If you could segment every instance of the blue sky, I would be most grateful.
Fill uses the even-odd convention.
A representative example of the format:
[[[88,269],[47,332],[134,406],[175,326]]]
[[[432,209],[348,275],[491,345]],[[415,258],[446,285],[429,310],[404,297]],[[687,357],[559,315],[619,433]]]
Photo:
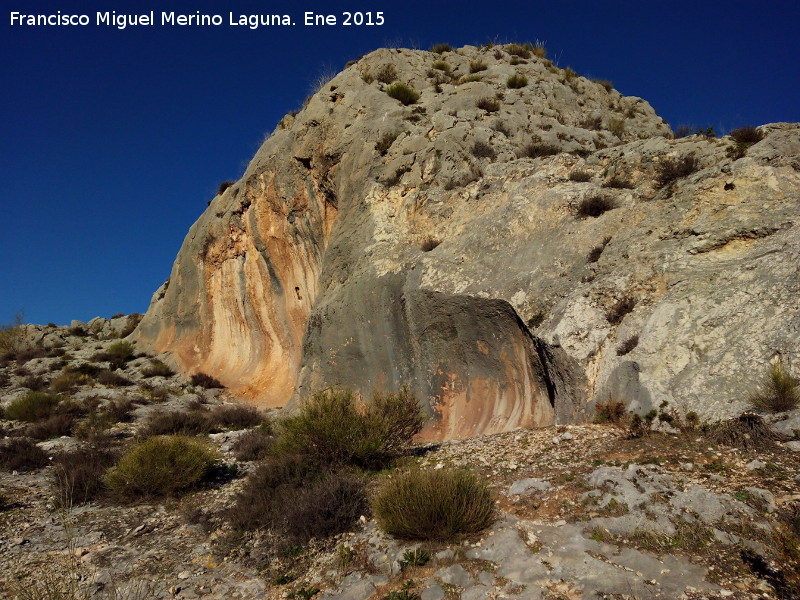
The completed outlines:
[[[611,80],[622,93],[646,98],[671,125],[713,126],[719,133],[747,124],[800,120],[800,45],[796,41],[800,2],[606,1],[384,2],[208,1],[198,0],[78,1],[1,0],[0,52],[2,69],[0,177],[3,227],[0,241],[0,322],[8,322],[22,309],[27,322],[68,324],[70,320],[146,311],[152,292],[166,279],[184,236],[224,179],[237,179],[262,141],[285,113],[299,107],[322,72],[340,70],[347,61],[384,45],[427,49],[436,42],[458,45],[543,40],[551,58],[583,75]],[[122,31],[107,27],[11,27],[10,12],[50,14],[94,14],[98,11],[195,13],[235,14],[290,13],[297,26],[251,30],[240,27],[131,27]],[[382,11],[386,23],[379,27],[302,27],[303,11],[340,15],[345,11]]]

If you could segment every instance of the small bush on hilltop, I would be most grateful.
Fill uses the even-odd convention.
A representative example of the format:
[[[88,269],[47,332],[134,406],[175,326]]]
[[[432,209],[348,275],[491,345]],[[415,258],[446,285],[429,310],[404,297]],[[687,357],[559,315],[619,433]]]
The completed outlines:
[[[750,394],[748,400],[754,407],[775,413],[796,409],[800,404],[800,381],[784,370],[782,363],[778,361],[771,365],[763,379],[758,390]]]
[[[387,95],[399,101],[406,106],[416,103],[420,96],[420,94],[407,84],[400,82],[396,82],[387,88],[386,91]]]
[[[414,470],[395,476],[386,482],[372,502],[372,509],[380,527],[386,532],[399,538],[444,541],[452,540],[463,534],[477,533],[490,525],[494,518],[494,503],[488,486],[468,471],[444,468],[437,470]]]
[[[104,481],[110,490],[123,500],[131,500],[135,498],[173,495],[197,484],[211,469],[217,458],[215,453],[199,440],[181,436],[163,436],[150,438],[130,448],[121,458],[118,463],[105,474]]]
[[[733,141],[741,144],[752,145],[759,142],[764,139],[764,134],[755,127],[749,126],[744,127],[732,130],[729,135]]]
[[[431,47],[431,52],[441,54],[445,52],[451,52],[452,48],[450,44],[444,43],[439,43],[441,44],[436,44]]]

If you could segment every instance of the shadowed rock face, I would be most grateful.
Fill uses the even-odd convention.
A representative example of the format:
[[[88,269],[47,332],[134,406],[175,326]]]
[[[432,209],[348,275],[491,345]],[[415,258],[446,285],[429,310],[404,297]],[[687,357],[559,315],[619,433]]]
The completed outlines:
[[[431,438],[449,438],[583,419],[596,402],[616,397],[643,411],[665,402],[711,419],[736,411],[768,361],[778,354],[795,370],[800,336],[798,220],[800,129],[791,123],[763,126],[766,137],[737,160],[728,155],[732,142],[695,136],[671,141],[668,128],[647,103],[562,71],[541,58],[514,65],[501,46],[491,50],[468,47],[443,56],[412,50],[378,50],[350,66],[321,88],[295,117],[287,115],[257,153],[241,180],[216,197],[187,235],[167,283],[157,293],[135,336],[155,351],[170,351],[176,367],[212,374],[236,392],[262,405],[290,405],[318,388],[339,383],[369,393],[410,385],[434,417],[426,433]],[[417,103],[406,107],[386,94],[387,85],[373,79],[388,65],[421,95]],[[696,169],[668,183],[658,182],[662,164],[693,154]],[[579,208],[596,195],[606,200],[599,214]],[[525,75],[528,85],[510,90],[505,83],[512,74]],[[486,64],[479,81],[462,81],[478,61]],[[449,63],[450,75],[431,66],[442,59]],[[623,353],[618,348],[636,335],[639,341]]]

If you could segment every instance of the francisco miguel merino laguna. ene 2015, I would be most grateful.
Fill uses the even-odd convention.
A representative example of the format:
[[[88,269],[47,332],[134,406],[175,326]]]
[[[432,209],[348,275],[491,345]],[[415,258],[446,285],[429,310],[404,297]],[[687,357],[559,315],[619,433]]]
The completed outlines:
[[[290,26],[295,24],[289,15],[245,14],[236,14],[229,11],[227,23],[220,14],[203,14],[198,11],[192,14],[184,14],[172,12],[161,12],[158,22],[154,11],[138,14],[119,14],[115,11],[96,12],[94,20],[87,14],[64,14],[60,11],[49,14],[28,14],[14,11],[10,13],[10,25],[15,26],[87,26],[93,23],[98,26],[107,26],[124,29],[130,26],[152,26],[158,24],[162,26],[220,26],[224,24],[230,26],[245,26],[253,30],[263,26]]]

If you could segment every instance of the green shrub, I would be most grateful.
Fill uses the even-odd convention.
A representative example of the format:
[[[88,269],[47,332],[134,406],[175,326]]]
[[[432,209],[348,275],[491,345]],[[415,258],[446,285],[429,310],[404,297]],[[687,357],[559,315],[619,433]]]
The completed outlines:
[[[441,54],[447,52],[451,52],[452,48],[450,44],[444,43],[439,43],[441,44],[436,44],[432,46],[430,51],[434,53]]]
[[[155,359],[151,359],[149,365],[141,370],[142,376],[146,378],[154,377],[158,376],[163,377],[172,377],[175,373],[171,368],[162,361]]]
[[[494,98],[483,97],[476,100],[476,107],[489,112],[497,112],[500,108],[500,104],[498,100]]]
[[[207,389],[224,388],[224,385],[220,381],[213,377],[204,373],[201,372],[191,375],[190,381],[192,385],[202,387]]]
[[[117,341],[108,346],[104,354],[106,356],[105,360],[109,361],[113,366],[119,368],[134,357],[134,349],[132,343],[125,341]]]
[[[390,97],[399,101],[406,106],[416,103],[421,95],[407,84],[400,82],[396,82],[387,88],[386,92]]]
[[[41,392],[29,392],[11,402],[6,408],[4,412],[6,419],[16,420],[30,422],[40,421],[46,419],[52,415],[60,400],[59,395]]]
[[[576,215],[579,218],[585,218],[590,217],[595,218],[610,210],[617,208],[614,200],[606,196],[598,195],[593,195],[583,199],[577,206]]]
[[[391,64],[386,64],[379,68],[375,74],[374,78],[381,82],[386,84],[390,84],[397,80],[397,75],[396,68]]]
[[[681,158],[667,159],[658,165],[656,172],[656,183],[659,188],[662,188],[676,180],[687,176],[699,169],[699,164],[694,155],[691,154]]]
[[[441,71],[445,73],[450,73],[452,69],[450,65],[446,61],[442,60],[438,60],[432,64],[432,68]]]
[[[519,89],[525,87],[528,83],[528,79],[524,75],[516,74],[509,77],[506,82],[508,88],[513,89]]]
[[[770,365],[758,389],[749,395],[748,400],[750,404],[757,408],[769,411],[774,413],[792,410],[800,406],[800,381],[784,370],[782,363],[778,361]]]
[[[311,460],[320,464],[333,466],[352,465],[369,468],[382,466],[410,443],[412,437],[421,430],[425,418],[420,412],[417,399],[404,388],[398,393],[376,394],[370,404],[361,412],[356,406],[353,394],[350,390],[332,389],[314,394],[302,404],[297,414],[284,418],[279,424],[279,435],[274,450],[280,454],[304,454]]]
[[[49,464],[48,458],[44,451],[27,438],[17,437],[0,440],[0,468],[10,471],[23,471],[34,470],[45,466]]]
[[[109,489],[122,499],[131,499],[143,497],[173,495],[197,484],[210,470],[217,459],[216,454],[200,441],[182,436],[166,436],[149,438],[127,450],[116,465],[107,471],[104,480]]]
[[[490,525],[494,517],[494,502],[486,484],[467,471],[445,468],[436,470],[414,470],[397,475],[386,481],[372,502],[373,513],[380,527],[386,532],[399,538],[444,541],[452,540],[463,534],[477,533]]]
[[[49,387],[52,392],[59,393],[64,393],[74,391],[78,386],[90,384],[92,381],[91,377],[88,375],[69,370],[65,370],[62,374],[52,380]]]
[[[139,432],[140,436],[145,437],[161,435],[194,435],[217,432],[219,429],[210,417],[208,410],[201,408],[185,411],[156,411],[150,414],[143,424]]]

